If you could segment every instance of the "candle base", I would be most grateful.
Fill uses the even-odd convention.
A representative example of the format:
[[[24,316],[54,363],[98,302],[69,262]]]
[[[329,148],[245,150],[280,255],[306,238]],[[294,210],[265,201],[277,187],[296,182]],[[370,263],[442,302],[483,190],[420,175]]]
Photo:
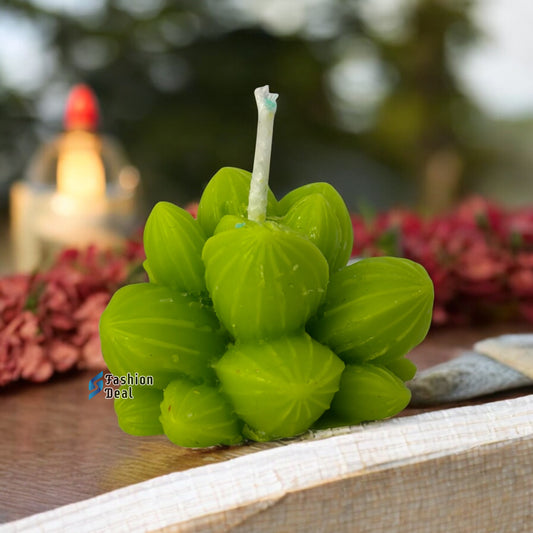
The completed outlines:
[[[11,192],[11,233],[13,260],[13,266],[17,272],[29,272],[50,261],[63,249],[68,247],[79,248],[95,245],[101,248],[110,248],[120,246],[134,229],[137,219],[134,199],[120,196],[101,198],[96,201],[81,200],[53,192],[40,190],[25,182],[14,183]]]

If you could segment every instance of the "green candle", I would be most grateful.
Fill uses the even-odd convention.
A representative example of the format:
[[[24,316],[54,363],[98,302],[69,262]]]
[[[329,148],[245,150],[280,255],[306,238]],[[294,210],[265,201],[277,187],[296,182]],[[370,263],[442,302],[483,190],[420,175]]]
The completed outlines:
[[[102,351],[109,370],[116,376],[122,376],[129,373],[155,377],[155,385],[161,388],[165,387],[175,376],[184,375],[194,380],[213,382],[214,374],[210,364],[225,351],[227,337],[210,306],[195,298],[164,285],[153,283],[140,283],[123,287],[115,293],[100,319],[100,332]]]
[[[329,346],[344,360],[349,363],[369,362],[378,359],[379,363],[402,357],[425,338],[431,321],[433,297],[433,284],[428,274],[422,266],[408,259],[388,257],[365,258],[345,268],[331,276],[326,301],[320,312],[308,325],[308,331],[321,342]]]
[[[339,389],[339,382],[345,365],[331,350],[314,340],[306,333],[289,336],[285,335],[271,341],[257,342],[238,342],[232,346],[228,350],[215,366],[224,393],[228,396],[240,418],[247,424],[244,429],[245,435],[256,440],[270,440],[277,438],[294,436],[308,429],[329,407],[335,394]]]
[[[409,402],[409,391],[402,382],[413,377],[416,367],[404,356],[425,337],[432,317],[433,287],[425,269],[411,261],[395,258],[367,259],[347,267],[353,244],[353,231],[349,212],[340,194],[328,183],[311,183],[288,193],[279,203],[268,186],[276,96],[265,86],[255,90],[258,113],[257,139],[252,173],[227,166],[214,175],[200,198],[197,219],[166,201],[156,205],[147,221],[144,236],[148,282],[122,288],[114,295],[100,321],[102,349],[108,368],[116,374],[136,373],[154,376],[154,387],[140,391],[135,400],[120,398],[115,405],[121,427],[131,434],[154,434],[162,431],[176,445],[194,447],[238,444],[244,439],[263,440],[292,437],[311,428],[355,423],[393,416]]]
[[[319,249],[308,240],[287,228],[270,221],[261,224],[248,221],[236,223],[238,227],[217,233],[206,242],[202,256],[206,270],[206,283],[218,317],[234,338],[245,340],[252,339],[262,340],[274,338],[303,329],[306,323],[316,311],[324,299],[328,280],[328,264]]]

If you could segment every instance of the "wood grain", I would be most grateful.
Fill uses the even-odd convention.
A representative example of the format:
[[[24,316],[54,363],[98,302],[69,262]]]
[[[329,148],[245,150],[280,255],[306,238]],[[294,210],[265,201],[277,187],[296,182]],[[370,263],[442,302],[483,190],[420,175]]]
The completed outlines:
[[[305,533],[309,531],[434,533],[456,531],[474,533],[530,532],[532,520],[531,496],[533,492],[533,394],[502,401],[419,414],[333,431],[234,459],[159,477],[9,523],[1,532],[75,531],[81,533],[116,531],[139,533],[158,530],[185,533],[272,532]]]
[[[286,445],[290,441],[205,450],[200,451],[183,449],[171,444],[164,436],[152,437],[133,437],[121,432],[116,422],[112,401],[105,399],[102,394],[88,400],[88,382],[95,372],[82,372],[57,376],[46,384],[17,383],[0,390],[0,524],[81,500],[165,474],[223,461],[269,448]],[[413,352],[412,358],[421,369],[455,356],[481,338],[511,332],[532,332],[531,326],[515,325],[495,328],[451,328],[432,331],[424,343]],[[481,399],[485,402],[533,393],[533,387]],[[409,416],[422,410],[407,409],[401,416]]]
[[[407,532],[412,533],[440,533],[461,532],[475,533],[530,532],[533,519],[531,496],[533,469],[533,440],[529,438],[516,438],[503,443],[493,443],[438,457],[432,457],[416,462],[405,462],[336,479],[299,490],[290,491],[274,500],[260,499],[246,506],[233,508],[155,530],[161,533],[250,533],[289,533],[313,531],[347,533]]]

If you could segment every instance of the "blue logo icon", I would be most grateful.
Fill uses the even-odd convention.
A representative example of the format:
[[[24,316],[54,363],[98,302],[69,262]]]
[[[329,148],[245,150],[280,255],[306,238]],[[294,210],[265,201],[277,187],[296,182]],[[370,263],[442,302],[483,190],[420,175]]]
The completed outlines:
[[[89,391],[89,399],[93,398],[94,396],[103,390],[103,371],[100,371],[96,376],[91,379],[90,379],[88,387]]]

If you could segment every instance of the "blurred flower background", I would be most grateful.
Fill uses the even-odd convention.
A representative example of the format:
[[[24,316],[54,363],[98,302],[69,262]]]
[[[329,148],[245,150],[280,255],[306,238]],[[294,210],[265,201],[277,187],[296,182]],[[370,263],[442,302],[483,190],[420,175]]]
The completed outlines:
[[[381,210],[400,205],[436,213],[472,191],[512,206],[530,201],[533,122],[533,39],[529,24],[533,17],[533,4],[527,0],[298,0],[254,0],[3,0],[0,6],[0,206],[7,211],[9,184],[21,177],[35,148],[60,131],[65,99],[73,84],[88,83],[98,95],[103,116],[101,130],[118,138],[143,178],[146,209],[162,198],[183,205],[198,198],[205,183],[222,166],[252,167],[257,112],[252,89],[268,83],[280,95],[271,168],[272,188],[278,196],[305,182],[327,180],[339,189],[352,211]]]
[[[23,177],[36,150],[61,132],[67,95],[75,84],[88,83],[100,100],[102,132],[118,139],[141,176],[145,214],[160,199],[184,206],[197,200],[210,177],[224,165],[252,170],[257,116],[253,90],[263,84],[280,94],[274,132],[271,186],[278,198],[303,183],[325,180],[338,188],[352,212],[355,234],[354,255],[401,255],[421,262],[432,276],[436,293],[433,324],[442,325],[506,318],[533,320],[533,150],[533,32],[533,3],[526,0],[186,0],[5,0],[0,5],[0,275],[13,274],[0,279],[0,386],[18,379],[45,380],[55,371],[102,366],[97,327],[100,314],[115,289],[138,276],[144,252],[138,235],[121,250],[105,251],[102,241],[85,251],[66,250],[51,264],[40,263],[39,271],[12,274],[7,268],[9,188]]]

